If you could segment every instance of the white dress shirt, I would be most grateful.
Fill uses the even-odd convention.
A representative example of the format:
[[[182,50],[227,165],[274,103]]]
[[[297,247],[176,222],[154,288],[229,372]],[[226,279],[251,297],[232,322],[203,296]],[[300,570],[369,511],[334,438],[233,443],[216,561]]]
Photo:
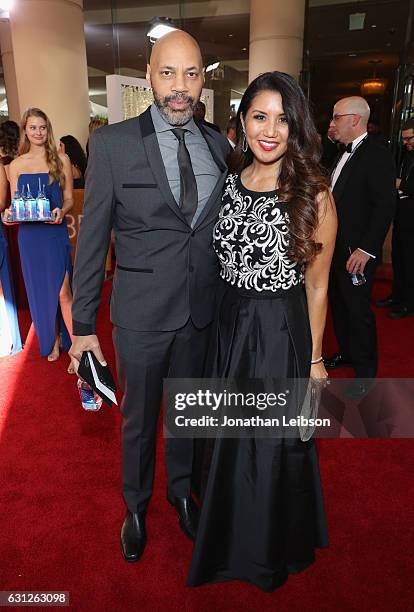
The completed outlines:
[[[335,185],[344,166],[348,160],[353,154],[356,148],[362,140],[364,140],[367,135],[367,132],[364,133],[352,141],[352,152],[344,152],[337,165],[332,176],[331,183],[331,189],[333,190]]]

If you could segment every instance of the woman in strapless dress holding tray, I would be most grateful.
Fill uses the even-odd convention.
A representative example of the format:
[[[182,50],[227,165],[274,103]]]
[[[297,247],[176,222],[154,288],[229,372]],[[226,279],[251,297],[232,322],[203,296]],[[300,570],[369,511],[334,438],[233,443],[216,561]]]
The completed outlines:
[[[23,273],[32,319],[39,342],[41,355],[47,357],[50,362],[59,359],[59,347],[66,351],[70,348],[72,331],[71,316],[72,295],[71,286],[72,271],[71,248],[65,216],[73,205],[73,182],[70,159],[57,151],[50,122],[45,113],[39,109],[31,108],[24,113],[21,124],[21,139],[18,156],[10,165],[10,177],[11,193],[27,193],[29,189],[34,198],[43,189],[50,202],[50,208],[53,213],[53,221],[47,222],[21,223],[19,230],[19,247]]]

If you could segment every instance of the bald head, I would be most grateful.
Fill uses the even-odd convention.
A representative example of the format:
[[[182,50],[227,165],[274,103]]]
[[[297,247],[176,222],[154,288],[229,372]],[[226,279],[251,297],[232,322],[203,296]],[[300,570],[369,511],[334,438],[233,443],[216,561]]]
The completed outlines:
[[[201,51],[199,46],[195,39],[189,34],[181,30],[174,30],[158,39],[153,46],[150,61],[150,68],[152,68],[162,59],[164,54],[170,55],[173,49],[178,48],[182,53],[192,55],[197,58],[198,65],[202,68],[203,66]]]
[[[176,30],[160,38],[154,45],[151,56],[150,63],[147,67],[147,79],[152,87],[155,103],[159,111],[166,121],[174,126],[184,125],[192,118],[194,109],[199,99],[204,81],[203,64],[200,49],[194,38],[184,31]]]
[[[366,100],[359,96],[352,96],[341,99],[337,102],[345,112],[354,113],[360,115],[361,119],[366,125],[368,121],[370,114],[370,108]]]
[[[367,131],[367,125],[370,113],[370,107],[364,98],[357,96],[351,96],[339,100],[335,105],[333,111],[333,117],[330,126],[334,132],[335,139],[344,144],[351,142]]]

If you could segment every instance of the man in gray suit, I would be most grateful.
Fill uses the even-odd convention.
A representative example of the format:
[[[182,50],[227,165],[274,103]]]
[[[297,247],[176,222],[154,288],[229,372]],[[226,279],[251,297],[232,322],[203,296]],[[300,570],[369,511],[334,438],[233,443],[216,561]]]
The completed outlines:
[[[95,331],[95,322],[104,275],[105,259],[112,228],[115,234],[116,266],[111,301],[111,314],[119,380],[124,393],[122,405],[122,465],[123,495],[128,508],[121,532],[121,543],[125,560],[132,562],[140,559],[146,543],[145,514],[152,491],[157,423],[164,377],[202,377],[210,326],[214,315],[218,265],[212,246],[212,229],[218,213],[227,168],[225,163],[228,147],[226,139],[210,128],[193,122],[193,110],[199,98],[204,80],[203,65],[199,47],[192,37],[181,31],[175,31],[160,39],[154,46],[147,75],[153,89],[154,103],[139,117],[99,129],[91,136],[86,185],[84,215],[79,235],[74,276],[73,326],[75,337],[70,353],[76,367],[83,351],[92,350],[101,362],[105,361]],[[189,537],[194,538],[197,526],[197,508],[191,496],[190,485],[193,455],[192,439],[169,439],[166,443],[166,460],[168,484],[167,498],[177,509],[180,526]]]

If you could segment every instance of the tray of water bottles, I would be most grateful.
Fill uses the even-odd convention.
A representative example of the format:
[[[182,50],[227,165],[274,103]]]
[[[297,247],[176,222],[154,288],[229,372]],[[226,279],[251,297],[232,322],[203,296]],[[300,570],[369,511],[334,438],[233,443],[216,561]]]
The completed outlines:
[[[11,203],[11,207],[2,213],[2,220],[9,223],[34,222],[49,222],[54,221],[55,216],[50,209],[50,201],[45,194],[45,186],[41,186],[39,180],[39,191],[36,198],[32,194],[29,185],[27,185],[27,191],[15,192],[14,196]]]

